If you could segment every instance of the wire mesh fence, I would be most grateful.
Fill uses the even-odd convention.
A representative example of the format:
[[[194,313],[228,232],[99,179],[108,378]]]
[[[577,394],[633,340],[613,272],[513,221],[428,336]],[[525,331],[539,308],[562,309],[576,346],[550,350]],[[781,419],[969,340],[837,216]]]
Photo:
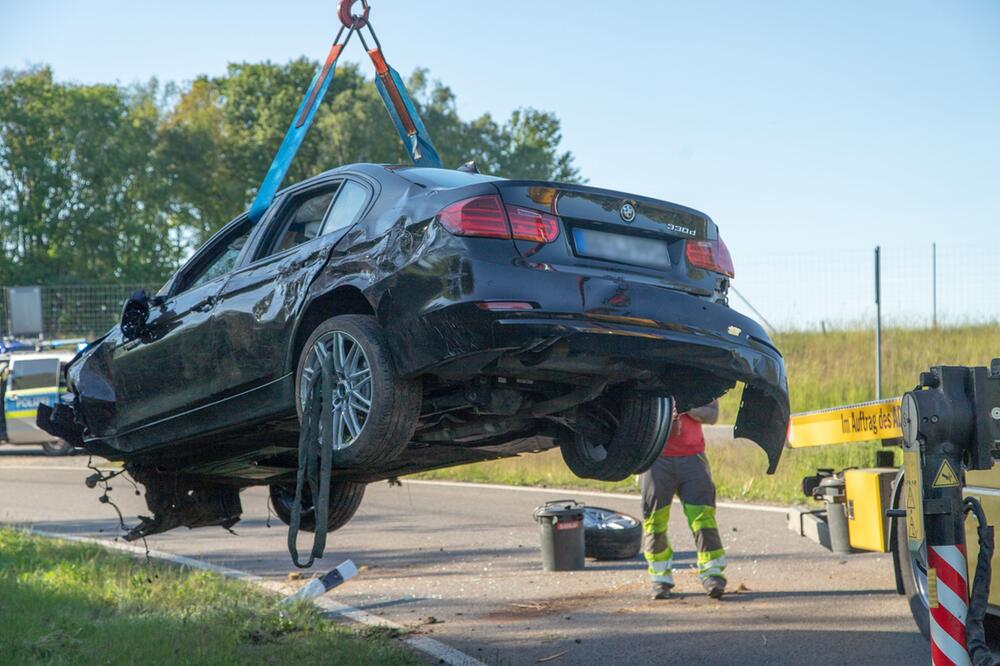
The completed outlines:
[[[874,245],[843,251],[817,251],[734,256],[737,274],[731,301],[734,308],[763,322],[775,331],[873,328],[876,314],[874,282]],[[881,247],[882,325],[911,328],[991,323],[1000,320],[1000,290],[994,288],[993,253],[988,247],[964,244],[937,244],[935,251],[930,244],[919,246],[885,246]],[[43,324],[45,337],[97,337],[116,324],[122,303],[137,289],[144,288],[153,293],[156,285],[129,284],[125,285],[71,285],[42,287]],[[8,332],[7,288],[0,288],[0,333]]]
[[[733,283],[736,293],[731,300],[734,308],[758,319],[764,319],[774,330],[848,329],[871,328],[876,319],[874,245],[846,251],[816,251],[762,255],[734,256],[737,276]],[[1000,291],[995,288],[994,252],[985,246],[958,244],[927,244],[919,246],[894,245],[881,247],[881,305],[883,326],[914,328],[994,323],[1000,320]]]
[[[124,284],[120,285],[65,285],[41,287],[41,298],[43,331],[42,336],[48,338],[83,337],[91,339],[103,334],[118,321],[122,304],[135,291],[143,288],[153,294],[158,287],[146,284]],[[9,330],[9,310],[8,289],[0,287],[0,329],[5,335]]]

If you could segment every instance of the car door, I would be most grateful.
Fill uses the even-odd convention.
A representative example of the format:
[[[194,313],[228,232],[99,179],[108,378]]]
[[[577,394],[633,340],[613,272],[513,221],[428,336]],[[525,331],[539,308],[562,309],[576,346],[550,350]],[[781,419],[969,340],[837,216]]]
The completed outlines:
[[[278,404],[260,405],[261,397],[247,395],[248,391],[265,387],[273,389],[268,395],[290,397],[293,383],[284,373],[284,363],[296,320],[309,286],[345,233],[359,218],[371,199],[373,192],[368,185],[348,177],[315,185],[288,197],[262,237],[252,262],[232,274],[219,296],[216,311],[223,353],[218,373],[228,395],[244,395],[261,409],[277,411],[288,409],[290,405]]]
[[[220,389],[217,373],[219,340],[212,315],[217,298],[229,274],[243,250],[252,228],[248,220],[241,218],[228,225],[214,237],[184,267],[159,306],[152,306],[148,323],[148,334],[118,344],[111,354],[112,373],[117,405],[114,430],[120,439],[131,432],[141,428],[143,446],[170,439],[171,422],[183,415],[215,400]]]

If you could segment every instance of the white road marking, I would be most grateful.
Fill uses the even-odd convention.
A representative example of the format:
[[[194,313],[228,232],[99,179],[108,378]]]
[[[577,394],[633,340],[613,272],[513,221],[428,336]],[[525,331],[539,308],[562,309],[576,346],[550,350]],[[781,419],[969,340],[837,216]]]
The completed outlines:
[[[515,486],[496,484],[431,480],[413,480],[403,478],[402,482],[423,485],[433,485],[447,487],[478,489],[487,489],[524,492],[583,496],[588,497],[641,501],[641,497],[638,493],[632,494],[577,490],[561,488],[539,488],[527,486]],[[785,507],[727,502],[717,502],[716,506],[722,508],[786,514],[789,509]],[[674,503],[679,503],[679,500],[675,498]]]
[[[226,577],[235,579],[258,586],[270,592],[284,595],[288,593],[287,587],[279,581],[269,580],[257,575],[183,556],[151,549],[148,553],[149,557],[196,569],[211,571]],[[427,636],[407,636],[399,639],[411,648],[427,654],[437,661],[452,666],[487,666],[482,662],[456,649]],[[338,615],[362,624],[408,630],[405,626],[322,596],[311,601],[319,608],[327,613]],[[27,532],[38,536],[76,542],[95,544],[110,550],[120,551],[138,557],[145,557],[147,552],[144,548],[135,545],[109,540],[37,529],[28,527]]]

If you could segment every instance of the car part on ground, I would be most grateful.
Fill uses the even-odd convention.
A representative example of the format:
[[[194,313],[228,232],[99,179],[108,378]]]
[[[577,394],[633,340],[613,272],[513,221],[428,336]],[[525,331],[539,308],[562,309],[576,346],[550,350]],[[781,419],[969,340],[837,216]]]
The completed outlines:
[[[334,531],[348,523],[360,506],[367,485],[348,481],[338,481],[330,483],[330,488],[326,532]],[[268,487],[271,506],[278,517],[285,525],[290,525],[296,488],[285,485],[275,484]],[[316,513],[311,493],[304,487],[300,528],[304,532],[315,532],[316,522]]]
[[[585,506],[583,518],[585,534],[585,551],[587,557],[599,560],[621,560],[634,559],[639,553],[642,537],[642,522],[632,516],[601,507]]]

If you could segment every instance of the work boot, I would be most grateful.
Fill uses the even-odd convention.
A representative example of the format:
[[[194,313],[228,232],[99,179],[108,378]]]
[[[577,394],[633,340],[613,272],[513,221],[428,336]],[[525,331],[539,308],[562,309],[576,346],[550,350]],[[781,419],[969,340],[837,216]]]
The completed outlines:
[[[714,599],[720,599],[725,592],[726,580],[719,576],[709,576],[702,581],[707,594]]]
[[[660,582],[654,582],[652,585],[652,600],[660,600],[669,599],[672,595],[673,584]]]

